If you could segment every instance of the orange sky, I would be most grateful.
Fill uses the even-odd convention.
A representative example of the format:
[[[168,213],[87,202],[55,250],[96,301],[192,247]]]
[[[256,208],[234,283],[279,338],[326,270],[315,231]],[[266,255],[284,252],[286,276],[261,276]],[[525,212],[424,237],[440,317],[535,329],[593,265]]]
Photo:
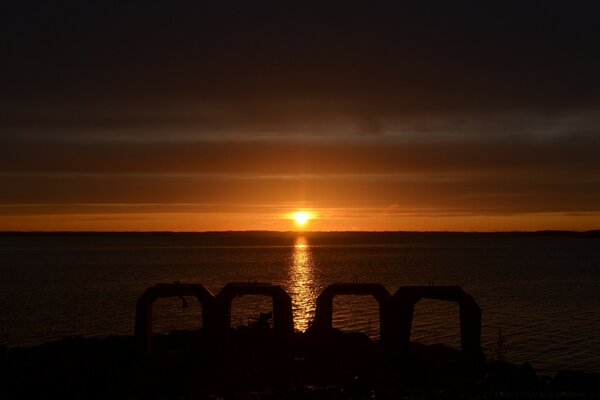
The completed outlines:
[[[600,215],[530,214],[503,216],[445,216],[439,217],[392,215],[382,213],[365,216],[350,217],[324,213],[301,228],[293,221],[280,214],[257,213],[253,214],[158,213],[112,214],[108,213],[86,214],[23,216],[10,215],[2,218],[2,230],[39,231],[196,231],[233,230],[300,230],[325,231],[380,230],[437,231],[441,230],[458,231],[501,231],[562,230],[588,230],[597,229],[600,224]]]
[[[0,174],[3,191],[0,195],[0,230],[113,230],[122,231],[289,230],[298,228],[288,217],[292,211],[307,210],[316,215],[304,229],[319,230],[435,230],[476,231],[561,229],[568,230],[586,230],[600,227],[597,142],[594,136],[570,132],[570,125],[551,137],[539,137],[531,133],[485,135],[486,125],[457,129],[450,120],[436,129],[416,137],[392,122],[381,134],[369,135],[353,132],[323,133],[319,136],[289,132],[274,137],[252,133],[207,138],[190,133],[176,137],[150,138],[142,131],[136,131],[136,136],[97,136],[73,137],[66,133],[37,138],[34,145],[29,139],[15,138],[8,142],[0,167],[13,171]],[[577,117],[589,125],[595,122],[585,115]],[[539,125],[546,129],[556,122],[546,121]]]
[[[508,116],[520,133],[487,135],[485,121],[470,128],[458,128],[449,120],[428,132],[416,136],[398,123],[381,124],[382,133],[366,135],[356,132],[305,134],[292,131],[275,136],[246,133],[242,135],[223,134],[215,138],[187,132],[182,136],[151,138],[141,130],[130,136],[112,136],[109,129],[104,136],[73,137],[67,132],[34,139],[15,137],[7,141],[0,165],[6,172],[0,174],[0,182],[5,189],[0,194],[0,230],[106,230],[124,231],[289,230],[298,228],[288,218],[289,212],[308,210],[316,215],[304,229],[317,230],[430,230],[475,231],[522,230],[590,230],[600,228],[600,206],[598,141],[592,134],[573,132],[568,124],[552,136],[539,136],[523,129]],[[576,115],[581,124],[594,124],[595,120],[587,115]],[[539,123],[539,129],[548,129],[558,123],[551,120]]]

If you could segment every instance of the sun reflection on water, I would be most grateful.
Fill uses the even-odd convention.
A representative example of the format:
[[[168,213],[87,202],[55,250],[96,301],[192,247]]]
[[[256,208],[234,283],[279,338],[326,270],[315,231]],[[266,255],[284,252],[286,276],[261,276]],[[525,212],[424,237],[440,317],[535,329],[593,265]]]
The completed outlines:
[[[309,245],[305,237],[298,237],[294,245],[291,260],[288,285],[289,291],[292,297],[295,329],[305,331],[308,327],[314,315],[317,294],[317,284],[315,278],[315,272]]]

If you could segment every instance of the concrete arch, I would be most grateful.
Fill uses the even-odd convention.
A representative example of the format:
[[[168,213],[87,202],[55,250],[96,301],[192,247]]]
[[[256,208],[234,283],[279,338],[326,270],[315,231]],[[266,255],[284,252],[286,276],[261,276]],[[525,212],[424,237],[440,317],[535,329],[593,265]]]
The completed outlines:
[[[158,284],[147,289],[137,301],[136,310],[135,333],[136,346],[139,354],[143,356],[149,355],[152,350],[152,327],[153,321],[152,314],[153,304],[158,298],[162,298],[184,296],[195,296],[202,305],[202,311],[203,329],[207,334],[211,338],[214,331],[215,310],[216,298],[204,285],[200,284],[172,283],[174,284]]]
[[[455,302],[459,304],[461,341],[462,354],[473,359],[482,357],[481,344],[481,309],[472,296],[468,294],[459,286],[405,286],[398,289],[393,296],[394,321],[392,326],[399,348],[404,348],[409,344],[415,304],[423,298]]]
[[[234,298],[239,295],[263,295],[273,298],[273,328],[274,332],[280,339],[289,340],[293,337],[294,329],[291,296],[280,286],[267,283],[229,283],[217,294],[218,318],[219,316],[218,329],[224,339],[228,339],[231,320],[231,304]]]
[[[332,330],[333,312],[333,300],[336,295],[370,295],[379,303],[380,329],[381,340],[384,342],[389,339],[389,304],[392,297],[388,291],[382,284],[366,283],[335,283],[326,287],[317,299],[314,324],[309,328],[309,332],[322,333]]]

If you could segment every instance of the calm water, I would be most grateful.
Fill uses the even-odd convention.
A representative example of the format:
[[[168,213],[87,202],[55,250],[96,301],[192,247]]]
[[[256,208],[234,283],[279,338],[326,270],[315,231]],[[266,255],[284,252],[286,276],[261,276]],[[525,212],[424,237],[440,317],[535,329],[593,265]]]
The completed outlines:
[[[293,297],[296,329],[305,330],[312,318],[316,297],[327,284],[334,282],[381,282],[392,292],[402,285],[461,285],[480,303],[483,313],[483,346],[488,357],[496,357],[497,328],[502,328],[507,359],[517,363],[529,360],[537,370],[547,373],[568,368],[600,371],[600,239],[522,235],[412,234],[394,238],[367,234],[355,236],[299,235],[287,234],[240,237],[209,236],[198,234],[125,234],[121,235],[0,235],[0,343],[10,346],[36,344],[73,335],[100,336],[111,334],[133,334],[136,299],[147,287],[159,282],[201,282],[216,294],[229,281],[265,281],[283,285]],[[412,339],[427,343],[443,343],[459,347],[458,307],[450,303],[423,300],[417,304]],[[335,300],[334,325],[345,330],[361,330],[373,337],[378,337],[378,315],[375,301],[365,297],[342,296]],[[200,325],[200,306],[188,298],[189,307],[183,308],[180,299],[163,299],[158,302],[155,310],[156,330],[165,331]],[[270,303],[261,297],[245,296],[234,301],[232,324],[246,324],[248,319],[270,309]]]

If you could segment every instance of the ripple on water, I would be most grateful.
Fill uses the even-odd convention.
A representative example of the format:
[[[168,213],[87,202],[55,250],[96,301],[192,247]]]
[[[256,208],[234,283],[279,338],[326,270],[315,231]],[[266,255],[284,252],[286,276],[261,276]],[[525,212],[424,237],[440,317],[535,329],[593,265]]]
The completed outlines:
[[[380,282],[393,291],[402,285],[421,285],[431,281],[441,285],[461,285],[478,301],[482,309],[482,345],[488,357],[495,357],[499,327],[504,338],[507,359],[516,363],[532,361],[535,368],[545,373],[573,367],[600,371],[600,247],[596,241],[565,238],[514,236],[419,236],[388,240],[365,238],[358,240],[296,238],[240,239],[204,238],[192,236],[74,236],[70,237],[44,236],[0,237],[0,343],[11,346],[36,344],[75,335],[132,334],[135,315],[135,300],[148,287],[160,282],[202,282],[216,293],[228,282],[251,279],[281,284],[292,296],[296,329],[305,330],[314,316],[316,297],[326,285],[336,282]],[[458,307],[452,303],[420,301],[416,307],[412,338],[427,343],[439,342],[459,346]],[[341,296],[335,300],[334,326],[347,330],[360,330],[377,339],[379,333],[378,307],[373,299],[357,296]],[[179,298],[157,302],[155,328],[159,331],[200,326],[201,310],[188,298],[189,307],[183,309]],[[273,307],[268,299],[254,299],[245,297],[236,300],[232,312],[232,324],[246,324],[250,318]]]

